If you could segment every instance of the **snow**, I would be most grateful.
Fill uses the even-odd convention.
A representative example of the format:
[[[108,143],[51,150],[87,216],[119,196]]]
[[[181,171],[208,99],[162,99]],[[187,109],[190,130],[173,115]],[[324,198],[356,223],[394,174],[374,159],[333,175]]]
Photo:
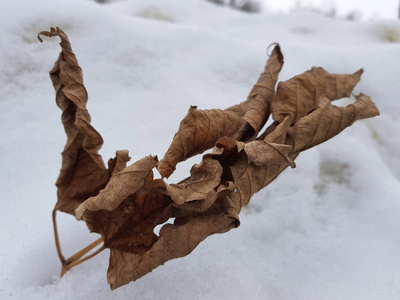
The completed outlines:
[[[361,18],[365,20],[374,20],[383,18],[388,19],[398,19],[399,1],[395,0],[383,0],[379,1],[373,0],[264,0],[262,3],[272,11],[281,11],[288,12],[295,9],[298,5],[305,8],[315,8],[327,12],[333,8],[339,17],[344,17],[350,13],[355,12],[360,15]]]
[[[309,13],[277,14],[249,14],[197,0],[134,0],[114,2],[104,5],[82,0],[0,1],[1,36],[0,51],[0,167],[2,171],[0,186],[0,232],[2,239],[0,250],[0,298],[21,299],[371,299],[400,299],[400,154],[400,107],[399,103],[400,21],[353,22],[331,19]],[[382,111],[379,117],[357,122],[334,139],[301,154],[296,161],[298,168],[287,170],[266,188],[255,195],[241,214],[241,226],[225,234],[209,237],[187,257],[171,261],[135,282],[111,292],[106,281],[108,250],[59,278],[60,267],[53,240],[51,212],[56,201],[55,181],[58,175],[65,138],[48,73],[60,51],[57,38],[47,39],[41,44],[35,39],[38,32],[57,25],[67,33],[83,70],[89,97],[88,107],[93,125],[106,140],[101,152],[106,161],[119,149],[129,149],[133,161],[150,154],[162,157],[190,104],[203,108],[225,108],[244,100],[264,67],[268,44],[279,42],[286,60],[279,80],[286,80],[315,66],[321,66],[333,73],[352,73],[361,68],[365,71],[355,92],[367,93]],[[90,235],[84,223],[59,213],[58,217],[63,251],[67,257],[97,238],[95,234]],[[192,164],[201,158],[194,158],[180,165],[168,182],[176,182],[186,177]]]

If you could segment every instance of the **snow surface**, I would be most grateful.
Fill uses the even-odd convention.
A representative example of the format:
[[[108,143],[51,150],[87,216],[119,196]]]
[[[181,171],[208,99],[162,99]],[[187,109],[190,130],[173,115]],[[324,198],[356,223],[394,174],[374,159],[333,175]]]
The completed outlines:
[[[0,166],[2,174],[0,185],[1,210],[0,215],[0,298],[21,299],[400,299],[400,109],[399,101],[400,21],[380,21],[365,23],[328,19],[318,15],[302,13],[287,15],[267,14],[249,14],[197,0],[137,0],[114,2],[106,5],[80,0],[0,1],[0,37]],[[241,226],[225,234],[209,237],[186,257],[171,261],[137,281],[111,292],[106,281],[109,250],[75,268],[59,280],[60,266],[54,244],[50,213],[56,201],[55,183],[61,164],[61,153],[66,139],[60,120],[60,112],[54,101],[54,93],[48,74],[60,51],[58,38],[47,39],[41,45],[36,38],[37,33],[57,25],[67,33],[83,70],[89,97],[88,107],[94,126],[102,135],[106,143],[100,152],[105,160],[114,156],[116,149],[129,149],[133,161],[149,154],[163,155],[189,106],[196,105],[200,108],[225,108],[244,100],[263,69],[269,43],[280,42],[286,61],[279,80],[286,80],[315,66],[321,66],[333,73],[352,73],[362,67],[366,71],[355,91],[369,94],[382,112],[379,117],[358,122],[333,139],[298,156],[296,169],[288,169],[265,189],[256,194],[241,214]],[[70,216],[59,214],[59,224],[63,251],[67,257],[97,238],[95,234],[89,235],[85,224]],[[191,165],[201,159],[196,158],[181,164],[168,182],[176,182],[187,176]]]

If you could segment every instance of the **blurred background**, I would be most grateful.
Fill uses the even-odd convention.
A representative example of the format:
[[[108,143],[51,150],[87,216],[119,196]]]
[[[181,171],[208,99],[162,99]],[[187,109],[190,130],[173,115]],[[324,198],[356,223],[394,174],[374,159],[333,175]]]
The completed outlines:
[[[385,0],[381,1],[369,0],[361,1],[363,0],[207,0],[220,5],[226,5],[250,12],[255,12],[266,11],[276,13],[290,13],[302,11],[310,11],[332,17],[353,20],[365,20],[363,21],[382,19],[394,19],[399,17],[399,0]],[[99,0],[96,2],[107,2],[113,0]]]
[[[335,17],[351,19],[352,18],[363,20],[390,19],[394,19],[399,17],[399,1],[395,0],[384,0],[382,1],[368,0],[291,0],[262,0],[263,5],[268,9],[274,12],[290,12],[302,10],[309,10],[318,12]]]

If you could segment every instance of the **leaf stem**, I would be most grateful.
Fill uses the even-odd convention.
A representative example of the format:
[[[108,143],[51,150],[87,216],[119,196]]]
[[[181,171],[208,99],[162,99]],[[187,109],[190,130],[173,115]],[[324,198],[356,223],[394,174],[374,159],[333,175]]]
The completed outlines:
[[[55,242],[58,256],[62,264],[66,263],[65,262],[65,259],[62,253],[60,244],[58,232],[56,219],[56,215],[57,209],[56,211],[55,207],[52,213],[52,218],[54,234]]]
[[[54,234],[55,242],[58,256],[60,260],[62,265],[60,277],[63,277],[66,273],[68,271],[75,266],[78,265],[102,252],[106,247],[104,245],[97,250],[91,254],[87,256],[82,259],[81,258],[97,246],[103,241],[102,237],[101,237],[84,248],[76,253],[66,260],[62,253],[59,237],[56,218],[57,211],[55,208],[52,213],[52,218]]]
[[[95,241],[81,250],[76,253],[66,260],[67,265],[79,260],[81,258],[90,251],[97,246],[103,241],[102,237],[101,237]]]
[[[74,261],[70,263],[65,265],[66,271],[67,271],[76,266],[86,261],[102,252],[107,247],[104,245],[98,249],[94,252],[87,256],[79,260]]]

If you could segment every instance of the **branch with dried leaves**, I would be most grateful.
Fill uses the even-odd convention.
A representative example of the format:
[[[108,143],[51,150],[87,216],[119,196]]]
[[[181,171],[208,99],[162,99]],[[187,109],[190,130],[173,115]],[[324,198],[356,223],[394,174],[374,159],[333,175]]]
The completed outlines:
[[[248,204],[252,195],[267,185],[289,166],[295,167],[294,160],[300,152],[317,145],[333,137],[359,119],[374,117],[380,113],[368,95],[358,94],[354,103],[346,107],[335,106],[330,101],[350,96],[363,71],[348,75],[331,74],[320,68],[314,68],[285,82],[281,82],[275,92],[278,75],[284,62],[280,47],[276,44],[259,79],[244,102],[223,110],[216,109],[202,110],[192,106],[183,120],[167,152],[160,162],[156,156],[148,156],[128,166],[129,156],[127,151],[117,151],[115,158],[109,160],[107,169],[98,153],[103,141],[101,136],[90,124],[90,116],[86,108],[87,93],[83,83],[82,71],[72,50],[66,34],[58,28],[51,28],[51,32],[43,31],[38,34],[50,37],[60,36],[62,51],[49,74],[56,92],[56,102],[62,111],[62,121],[68,139],[62,155],[62,167],[57,181],[58,199],[53,212],[54,232],[58,254],[62,264],[62,275],[73,267],[96,255],[106,248],[111,249],[107,278],[112,290],[141,277],[169,260],[187,255],[203,240],[213,234],[226,232],[239,226],[239,215],[241,208]],[[91,232],[99,233],[101,238],[66,260],[61,251],[56,222],[56,211],[65,212],[85,221]],[[177,163],[211,148],[213,153],[204,155],[200,164],[194,165],[188,178],[177,184],[168,184],[162,179],[154,179],[153,169],[157,168],[164,178],[174,173]],[[158,235],[154,233],[154,228],[172,218],[175,223],[163,225]],[[264,132],[260,132],[271,114],[274,121]],[[92,253],[87,254],[101,243],[104,244]]]

